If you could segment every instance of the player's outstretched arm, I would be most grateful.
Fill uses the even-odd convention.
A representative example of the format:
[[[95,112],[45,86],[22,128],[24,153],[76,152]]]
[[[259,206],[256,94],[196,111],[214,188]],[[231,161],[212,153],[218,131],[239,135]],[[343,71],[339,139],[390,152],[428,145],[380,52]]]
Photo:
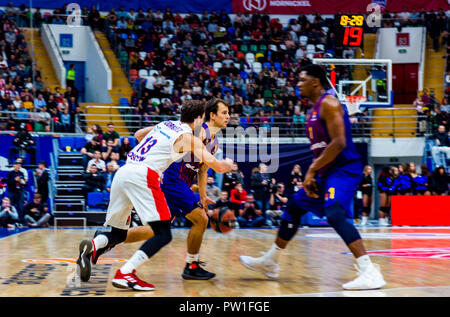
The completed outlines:
[[[135,131],[134,137],[137,139],[138,143],[153,129],[153,126],[149,126],[151,127],[148,127],[141,129],[136,132]]]
[[[182,146],[185,152],[192,152],[196,157],[198,159],[203,162],[215,171],[219,173],[226,173],[232,170],[233,161],[227,158],[223,160],[217,160],[206,148],[200,138],[197,137],[192,134],[184,134],[182,141]]]

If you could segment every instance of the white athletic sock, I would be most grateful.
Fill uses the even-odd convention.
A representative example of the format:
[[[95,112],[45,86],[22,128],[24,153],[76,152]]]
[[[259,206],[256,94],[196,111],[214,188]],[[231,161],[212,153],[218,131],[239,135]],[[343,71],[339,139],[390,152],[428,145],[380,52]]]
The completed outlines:
[[[101,234],[99,235],[93,239],[96,250],[100,249],[101,248],[106,247],[108,243],[109,242],[107,237],[105,235]]]
[[[148,256],[143,251],[139,250],[134,253],[134,254],[120,269],[122,273],[126,274],[130,273],[137,268],[137,267],[148,259]]]
[[[364,270],[372,264],[370,257],[366,254],[356,259],[358,265],[361,270],[362,271],[366,271]]]
[[[198,252],[197,254],[191,254],[187,253],[186,259],[186,263],[198,262],[197,261],[199,260],[199,256]]]
[[[278,262],[278,257],[281,252],[283,249],[277,246],[276,243],[273,243],[270,249],[265,255],[265,257],[274,261],[274,262]]]

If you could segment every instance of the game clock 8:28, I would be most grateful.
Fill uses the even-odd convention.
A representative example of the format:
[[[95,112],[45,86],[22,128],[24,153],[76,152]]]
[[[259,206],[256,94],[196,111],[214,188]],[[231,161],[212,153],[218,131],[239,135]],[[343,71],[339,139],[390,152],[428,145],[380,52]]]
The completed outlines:
[[[363,47],[363,36],[364,28],[363,30],[364,20],[364,15],[342,15],[338,17],[337,24],[337,31],[336,36],[338,41],[338,45],[356,47]]]
[[[352,16],[345,15],[341,15],[339,24],[342,26],[363,26],[364,22],[364,16],[362,15],[350,15]]]

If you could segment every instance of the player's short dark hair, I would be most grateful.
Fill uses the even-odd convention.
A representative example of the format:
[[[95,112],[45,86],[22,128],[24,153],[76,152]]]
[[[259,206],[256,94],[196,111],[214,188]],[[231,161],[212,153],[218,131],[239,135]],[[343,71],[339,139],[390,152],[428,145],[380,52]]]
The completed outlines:
[[[219,103],[223,103],[226,107],[229,107],[230,106],[228,102],[222,99],[214,97],[206,102],[205,109],[205,119],[206,121],[210,120],[210,114],[213,113],[217,115],[217,112],[219,107]]]
[[[198,117],[203,115],[205,111],[205,107],[204,102],[203,102],[199,100],[186,100],[185,102],[184,100],[181,110],[181,114],[180,121],[186,123],[192,123]]]
[[[302,68],[300,72],[306,72],[308,75],[319,79],[321,84],[324,88],[328,87],[328,82],[326,76],[326,71],[322,66],[315,64],[310,64]]]

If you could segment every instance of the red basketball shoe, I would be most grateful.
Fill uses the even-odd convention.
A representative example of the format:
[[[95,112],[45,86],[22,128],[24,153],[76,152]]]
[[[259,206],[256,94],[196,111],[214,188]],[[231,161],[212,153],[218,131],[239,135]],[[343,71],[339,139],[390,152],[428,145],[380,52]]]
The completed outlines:
[[[144,281],[137,277],[136,272],[134,269],[132,273],[123,274],[119,269],[116,273],[114,278],[112,281],[113,286],[124,289],[126,288],[130,288],[137,291],[150,291],[154,290],[155,286],[151,284]]]

